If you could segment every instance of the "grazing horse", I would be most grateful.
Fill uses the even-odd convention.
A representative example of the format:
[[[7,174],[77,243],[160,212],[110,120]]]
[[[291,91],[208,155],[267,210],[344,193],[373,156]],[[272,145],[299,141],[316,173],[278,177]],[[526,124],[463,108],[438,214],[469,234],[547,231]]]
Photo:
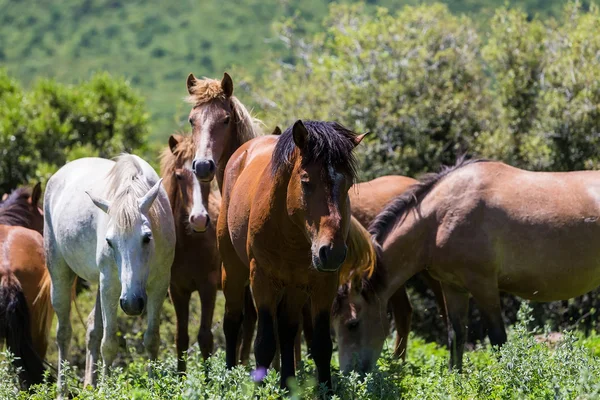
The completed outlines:
[[[188,93],[187,101],[193,106],[189,116],[194,144],[196,145],[192,169],[199,180],[205,182],[211,181],[215,176],[219,190],[222,194],[223,177],[226,165],[234,152],[245,143],[254,138],[262,135],[262,122],[252,116],[246,108],[233,94],[234,88],[232,78],[225,72],[222,80],[207,79],[197,79],[193,74],[189,75],[186,82]],[[241,346],[240,361],[245,364],[248,360],[257,317],[249,287],[245,295],[246,304],[244,311],[242,334],[240,338]]]
[[[288,378],[295,376],[294,344],[304,304],[310,299],[313,330],[311,349],[318,373],[318,381],[331,386],[330,362],[332,353],[330,330],[330,314],[338,283],[338,272],[348,253],[348,259],[359,259],[363,249],[345,245],[349,230],[361,227],[358,223],[351,224],[348,191],[355,177],[353,150],[365,135],[357,136],[337,123],[299,120],[279,136],[265,136],[249,141],[238,149],[228,162],[223,180],[222,205],[217,227],[217,238],[224,268],[223,289],[226,300],[224,323],[226,342],[226,364],[229,369],[237,363],[236,345],[241,323],[245,288],[249,280],[258,314],[258,329],[254,347],[258,369],[268,368],[273,360],[277,346],[276,331],[281,354],[281,383],[285,388]]]
[[[211,190],[211,183],[200,183],[191,170],[191,164],[196,150],[191,136],[173,135],[169,139],[169,148],[165,149],[161,156],[161,172],[163,183],[168,194],[174,219],[177,240],[169,290],[170,297],[175,309],[177,320],[176,346],[179,372],[185,372],[186,366],[184,355],[189,346],[188,326],[189,322],[189,304],[192,293],[198,290],[201,302],[201,321],[198,336],[199,347],[204,358],[208,358],[213,351],[213,335],[211,330],[216,298],[217,289],[220,284],[221,263],[216,244],[216,233],[209,220],[217,221],[220,204],[220,195],[218,190]]]
[[[600,250],[593,245],[596,235],[600,238],[600,171],[584,171],[557,173],[524,171],[498,162],[460,159],[454,166],[425,177],[416,185],[390,203],[377,217],[370,228],[383,248],[385,266],[395,268],[388,280],[387,288],[377,294],[385,296],[416,273],[425,269],[442,283],[451,330],[449,336],[451,355],[450,366],[460,369],[465,342],[469,294],[473,296],[486,320],[491,345],[501,345],[507,340],[501,313],[499,290],[535,301],[565,300],[585,293],[600,285]]]
[[[24,188],[19,188],[6,198],[0,206],[0,344],[5,341],[8,348],[15,356],[15,365],[21,368],[20,379],[26,386],[43,382],[44,368],[43,361],[46,355],[53,312],[50,301],[50,277],[46,268],[41,231],[43,227],[43,216],[38,206],[41,195],[41,187],[39,183],[31,190]]]
[[[148,326],[144,336],[144,344],[151,360],[156,359],[158,354],[160,313],[168,288],[175,247],[175,230],[168,197],[157,174],[148,163],[136,156],[125,154],[113,161],[99,158],[84,158],[68,163],[52,176],[48,182],[44,202],[44,241],[48,268],[52,279],[52,303],[58,318],[57,339],[59,354],[58,390],[61,397],[66,391],[63,363],[69,356],[69,347],[72,330],[70,322],[71,286],[76,275],[90,282],[99,282],[96,304],[88,320],[85,384],[95,385],[97,380],[97,366],[100,350],[106,373],[113,362],[118,348],[116,316],[119,305],[127,315],[140,315],[147,308]]]

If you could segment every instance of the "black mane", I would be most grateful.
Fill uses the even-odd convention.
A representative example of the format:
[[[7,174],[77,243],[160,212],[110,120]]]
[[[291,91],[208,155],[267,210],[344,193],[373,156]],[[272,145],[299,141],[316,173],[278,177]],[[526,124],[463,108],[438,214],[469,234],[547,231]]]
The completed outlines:
[[[471,159],[467,160],[464,155],[459,158],[454,166],[443,166],[440,172],[426,174],[419,179],[419,182],[411,186],[408,190],[397,197],[388,204],[383,211],[380,212],[370,225],[368,229],[370,234],[374,236],[377,242],[382,243],[395,225],[411,208],[417,206],[420,202],[435,186],[439,182],[446,176],[455,171],[465,166],[476,163],[490,161],[483,159]]]
[[[308,133],[308,141],[303,152],[302,164],[305,166],[314,163],[320,163],[325,166],[332,166],[337,169],[341,169],[352,176],[354,181],[356,177],[356,160],[353,154],[355,143],[356,134],[355,133],[336,122],[310,121],[303,121]],[[292,131],[292,126],[289,126],[279,137],[272,158],[272,170],[275,175],[283,168],[288,168],[293,165],[294,156],[297,148],[294,141]]]
[[[29,227],[32,222],[32,218],[33,216],[29,202],[32,192],[30,188],[22,187],[13,191],[5,201],[0,204],[0,225]]]

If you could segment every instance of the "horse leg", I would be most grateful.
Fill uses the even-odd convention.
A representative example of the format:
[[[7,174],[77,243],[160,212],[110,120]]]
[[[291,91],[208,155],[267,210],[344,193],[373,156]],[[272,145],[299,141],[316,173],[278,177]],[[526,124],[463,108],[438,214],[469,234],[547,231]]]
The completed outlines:
[[[279,292],[270,279],[256,269],[256,260],[251,260],[251,270],[253,273],[251,277],[251,284],[258,315],[258,323],[257,332],[254,344],[255,357],[257,368],[267,370],[273,361],[277,348],[277,341],[275,335],[275,323],[274,318],[277,313],[277,305],[279,297]]]
[[[100,345],[102,338],[102,333],[103,327],[102,323],[101,300],[100,290],[98,288],[95,305],[88,318],[88,326],[86,336],[87,347],[85,373],[84,383],[84,387],[90,385],[96,388],[97,380],[97,365],[99,360],[100,350]]]
[[[462,360],[467,334],[469,295],[466,291],[453,285],[442,283],[442,287],[445,299],[446,311],[449,321],[448,337],[451,354],[450,369],[456,368],[459,372],[462,371]]]
[[[201,322],[198,334],[198,341],[201,352],[204,359],[208,359],[213,352],[213,343],[212,324],[216,300],[216,295],[217,289],[216,285],[210,282],[207,282],[200,286],[199,294],[201,301]]]
[[[164,283],[158,279],[156,280],[162,284],[160,284],[148,291],[148,302],[147,315],[148,325],[143,338],[143,343],[150,360],[153,361],[157,360],[160,342],[160,334],[159,330],[160,326],[160,316],[163,304],[168,291],[169,279],[167,278]],[[153,372],[151,367],[148,368],[149,376],[153,376]]]
[[[59,399],[68,395],[68,390],[64,373],[63,363],[69,361],[69,350],[72,333],[72,328],[70,320],[71,300],[71,287],[76,276],[60,255],[53,249],[52,242],[47,248],[47,264],[52,278],[51,297],[51,302],[57,316],[58,321],[56,339],[57,337],[58,353],[59,357],[58,362],[58,375],[57,386]]]
[[[302,310],[302,330],[304,335],[304,339],[306,344],[307,350],[309,356],[311,355],[311,351],[313,328],[311,310],[311,302],[309,298]]]
[[[188,332],[189,316],[189,305],[191,294],[189,291],[176,289],[178,288],[171,283],[169,292],[171,300],[173,303],[176,314],[177,324],[176,336],[175,340],[176,344],[177,364],[177,371],[180,373],[185,373],[186,369],[186,364],[185,355],[189,347],[189,336]]]
[[[244,304],[244,296],[248,277],[247,268],[243,265],[239,259],[235,260],[233,255],[228,269],[225,266],[226,261],[224,259],[224,264],[222,284],[225,301],[225,311],[224,315],[223,326],[226,342],[226,367],[229,369],[233,368],[238,362],[238,357],[237,353],[238,347],[238,336],[242,327]]]
[[[333,346],[330,332],[331,326],[330,319],[332,304],[337,291],[337,274],[334,279],[320,277],[320,282],[313,282],[311,294],[311,308],[313,332],[312,338],[311,353],[316,366],[319,383],[324,383],[328,389],[332,389],[331,380],[331,372],[330,368],[332,355]]]
[[[245,365],[247,364],[249,359],[255,330],[257,321],[257,314],[250,288],[250,286],[246,286],[245,292],[242,331],[240,349],[240,355],[241,363]]]
[[[288,388],[288,380],[295,377],[295,347],[296,339],[299,335],[298,330],[300,323],[302,308],[306,302],[307,296],[303,291],[286,288],[285,294],[277,309],[277,329],[279,340],[279,346],[281,357],[281,368],[280,375],[281,379],[280,384],[282,388]]]
[[[103,363],[103,373],[107,375],[112,365],[118,351],[117,330],[117,315],[120,292],[120,284],[116,274],[116,269],[113,265],[101,269],[100,278],[101,311],[102,315],[103,333],[101,344],[101,351]]]
[[[497,283],[492,285],[474,285],[470,290],[481,311],[487,326],[489,339],[492,346],[501,346],[506,342],[507,337],[501,311],[501,303]]]
[[[408,336],[410,331],[412,311],[412,306],[408,297],[405,286],[401,286],[390,298],[389,303],[391,305],[395,323],[395,327],[397,332],[394,351],[394,357],[400,357],[405,361]]]

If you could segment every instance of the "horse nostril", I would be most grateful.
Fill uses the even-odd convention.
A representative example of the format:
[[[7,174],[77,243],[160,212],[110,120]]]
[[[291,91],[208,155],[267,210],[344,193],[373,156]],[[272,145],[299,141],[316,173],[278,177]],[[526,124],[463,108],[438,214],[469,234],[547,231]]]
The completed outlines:
[[[120,300],[120,305],[121,309],[125,311],[124,303],[124,299],[122,297]]]
[[[192,163],[192,171],[194,171],[195,173],[196,169],[196,160],[194,159]]]
[[[209,172],[212,173],[215,171],[216,166],[214,161],[213,160],[209,160],[208,164],[209,168]]]
[[[144,298],[140,297],[137,300],[137,309],[140,313],[144,310],[145,304]]]
[[[326,265],[330,250],[329,246],[321,246],[319,252],[319,257],[323,265]]]
[[[204,226],[208,227],[210,223],[210,216],[208,215],[206,215],[206,225]]]

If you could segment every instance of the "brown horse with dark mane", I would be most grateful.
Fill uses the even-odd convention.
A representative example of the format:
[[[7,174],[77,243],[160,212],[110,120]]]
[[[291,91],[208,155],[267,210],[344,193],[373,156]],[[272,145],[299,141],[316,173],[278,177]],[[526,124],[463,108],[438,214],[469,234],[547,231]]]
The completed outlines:
[[[41,194],[41,187],[39,183],[31,190],[23,188],[15,190],[0,206],[0,344],[6,342],[7,347],[16,357],[15,364],[21,368],[20,378],[26,386],[43,382],[44,368],[43,362],[47,349],[53,313],[50,300],[50,277],[46,268],[42,234],[43,226],[43,215],[38,205]]]
[[[361,228],[359,223],[351,218],[348,191],[355,177],[353,150],[363,138],[335,123],[314,121],[298,121],[279,136],[266,136],[249,141],[235,152],[227,164],[223,182],[223,200],[217,228],[217,237],[224,268],[223,288],[226,299],[224,326],[226,341],[226,365],[230,368],[237,364],[236,343],[241,322],[245,287],[250,282],[258,316],[258,329],[254,347],[257,367],[267,369],[273,360],[278,341],[281,353],[281,384],[286,386],[288,378],[295,376],[294,344],[304,304],[310,299],[313,326],[312,351],[318,373],[319,382],[331,385],[330,365],[332,346],[329,330],[331,306],[338,286],[338,271],[345,260],[363,260],[365,252],[371,245],[366,231],[359,246],[346,246],[348,236],[357,237],[356,233],[348,233]]]
[[[451,328],[449,339],[451,351],[451,366],[461,368],[466,332],[469,294],[473,296],[486,319],[491,345],[501,345],[507,340],[501,313],[499,292],[503,291],[536,301],[565,300],[585,293],[600,285],[600,250],[594,245],[596,237],[600,238],[600,172],[586,171],[559,173],[525,171],[497,162],[460,159],[456,165],[425,177],[416,185],[390,203],[371,225],[370,230],[381,244],[386,268],[394,267],[385,287],[375,293],[384,298],[418,272],[426,269],[433,277],[441,281]]]

